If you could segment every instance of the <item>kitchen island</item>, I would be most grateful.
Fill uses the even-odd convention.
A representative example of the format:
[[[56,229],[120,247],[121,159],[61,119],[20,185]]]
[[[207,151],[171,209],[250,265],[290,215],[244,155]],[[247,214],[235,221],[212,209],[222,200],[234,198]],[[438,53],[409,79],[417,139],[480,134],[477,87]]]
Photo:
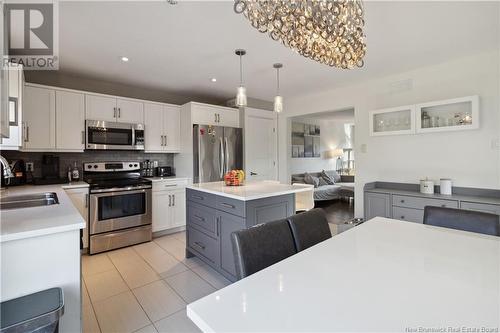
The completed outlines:
[[[232,249],[231,233],[238,230],[245,229],[258,224],[285,218],[295,214],[295,193],[311,191],[311,186],[294,186],[273,181],[249,182],[242,186],[225,186],[223,182],[200,183],[187,186],[186,195],[186,226],[187,230],[186,257],[196,256],[233,282],[237,279]]]

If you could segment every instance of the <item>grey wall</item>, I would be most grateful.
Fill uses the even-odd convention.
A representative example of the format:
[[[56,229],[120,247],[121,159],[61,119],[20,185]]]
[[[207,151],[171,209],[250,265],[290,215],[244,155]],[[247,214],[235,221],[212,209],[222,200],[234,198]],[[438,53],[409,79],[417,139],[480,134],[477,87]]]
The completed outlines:
[[[174,166],[173,158],[173,154],[150,154],[142,152],[126,151],[86,151],[83,153],[54,153],[32,152],[6,151],[5,150],[1,152],[3,157],[4,157],[10,162],[17,159],[22,159],[26,162],[34,162],[34,168],[33,177],[41,177],[41,171],[42,155],[52,155],[59,156],[60,162],[60,176],[64,178],[67,174],[68,166],[73,166],[76,161],[79,170],[81,171],[82,167],[82,163],[87,162],[116,161],[131,161],[158,160],[160,166]]]
[[[194,95],[189,92],[182,94],[173,94],[162,90],[143,87],[132,86],[114,82],[108,82],[85,77],[62,73],[59,71],[25,71],[25,78],[26,82],[48,85],[64,88],[120,96],[181,105],[191,101],[201,102],[210,104],[225,105],[225,99],[218,99],[211,96],[206,96]]]

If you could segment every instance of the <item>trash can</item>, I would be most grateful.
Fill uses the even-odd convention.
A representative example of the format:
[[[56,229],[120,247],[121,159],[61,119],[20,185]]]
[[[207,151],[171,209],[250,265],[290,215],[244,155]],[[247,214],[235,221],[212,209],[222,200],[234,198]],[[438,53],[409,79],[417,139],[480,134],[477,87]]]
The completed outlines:
[[[0,325],[0,333],[22,333],[26,332],[45,333],[58,333],[59,321],[64,312],[64,300],[62,288],[52,288],[46,290],[13,299],[0,303],[1,322]]]

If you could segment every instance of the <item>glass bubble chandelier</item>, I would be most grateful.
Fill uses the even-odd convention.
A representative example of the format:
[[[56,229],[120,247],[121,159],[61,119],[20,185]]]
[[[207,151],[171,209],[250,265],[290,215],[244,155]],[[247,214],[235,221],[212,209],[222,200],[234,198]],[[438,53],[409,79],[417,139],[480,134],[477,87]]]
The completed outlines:
[[[254,28],[263,33],[268,33],[273,40],[280,41],[286,46],[296,51],[303,56],[307,57],[324,64],[344,69],[350,69],[363,66],[366,51],[365,36],[363,31],[364,23],[364,8],[361,0],[235,0],[234,11],[239,14],[243,13]]]

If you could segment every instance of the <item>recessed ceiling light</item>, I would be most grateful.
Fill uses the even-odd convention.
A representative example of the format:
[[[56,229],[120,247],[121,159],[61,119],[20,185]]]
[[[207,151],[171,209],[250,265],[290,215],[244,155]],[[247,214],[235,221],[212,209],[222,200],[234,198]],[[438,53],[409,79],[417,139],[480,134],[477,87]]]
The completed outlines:
[[[129,58],[124,56],[123,55],[120,59],[124,62],[128,62],[129,60]]]
[[[214,77],[215,78],[211,78],[210,81],[213,82],[217,82],[217,79]]]

